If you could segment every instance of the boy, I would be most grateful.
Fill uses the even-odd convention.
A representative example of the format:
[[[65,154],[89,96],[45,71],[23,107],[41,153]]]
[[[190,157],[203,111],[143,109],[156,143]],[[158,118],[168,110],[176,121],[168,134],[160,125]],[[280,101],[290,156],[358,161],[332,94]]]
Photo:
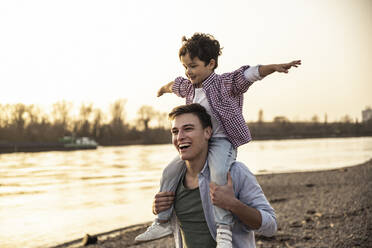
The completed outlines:
[[[243,95],[254,82],[261,79],[274,72],[282,72],[287,73],[291,67],[296,67],[301,64],[299,60],[284,64],[263,65],[254,67],[244,66],[235,71],[218,75],[213,72],[218,67],[218,56],[222,54],[219,42],[211,35],[196,32],[190,39],[183,38],[183,44],[179,51],[179,57],[185,69],[186,78],[179,77],[159,89],[158,97],[166,93],[174,93],[179,96],[186,98],[186,104],[197,103],[201,104],[211,116],[213,128],[212,137],[209,142],[208,162],[210,169],[211,181],[219,185],[225,185],[227,181],[227,173],[231,165],[236,159],[237,148],[251,140],[251,135],[242,114],[243,100]],[[232,214],[227,210],[214,206],[215,221],[217,225],[217,234],[216,239],[218,248],[231,247],[233,218]],[[146,232],[136,237],[136,241],[142,241],[156,239],[167,235],[172,232],[169,221],[173,208],[159,213],[156,221],[150,226]],[[160,192],[175,192],[183,166],[183,162],[178,156],[164,169],[160,188]],[[184,143],[180,149],[188,149],[190,144]]]

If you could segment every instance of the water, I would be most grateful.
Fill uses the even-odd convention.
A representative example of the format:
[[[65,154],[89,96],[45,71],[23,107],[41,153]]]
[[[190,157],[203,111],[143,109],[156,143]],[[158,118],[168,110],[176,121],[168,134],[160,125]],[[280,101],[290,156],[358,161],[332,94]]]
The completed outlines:
[[[165,164],[176,155],[175,150],[171,145],[152,145],[146,146],[101,147],[96,150],[81,151],[5,154],[0,155],[0,248],[27,247],[46,247],[82,237],[86,233],[95,234],[130,225],[152,220],[151,207],[153,196],[157,192],[160,175]],[[372,157],[372,137],[357,138],[284,140],[280,141],[255,141],[241,147],[238,152],[238,160],[242,161],[255,173],[273,173],[337,168],[362,163]]]

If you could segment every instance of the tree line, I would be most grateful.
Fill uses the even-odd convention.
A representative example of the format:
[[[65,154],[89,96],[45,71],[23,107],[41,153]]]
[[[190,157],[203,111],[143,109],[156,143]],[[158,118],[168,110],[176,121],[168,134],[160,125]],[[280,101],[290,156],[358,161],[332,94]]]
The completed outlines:
[[[69,102],[61,101],[53,104],[50,113],[44,113],[38,105],[14,104],[0,105],[0,143],[25,142],[56,142],[61,138],[65,136],[90,137],[97,141],[100,145],[158,144],[162,144],[171,142],[170,124],[167,118],[167,114],[157,111],[150,106],[145,105],[138,108],[136,119],[130,123],[126,120],[125,99],[120,99],[112,103],[108,114],[90,104],[81,104],[77,115],[72,116],[73,105]],[[328,123],[326,117],[323,124],[316,115],[308,122],[291,122],[285,117],[275,117],[273,121],[267,122],[263,121],[263,111],[260,110],[257,122],[248,123],[254,139],[274,139],[332,137],[372,136],[372,120],[365,122],[353,122],[351,118],[347,116],[343,117],[339,122]]]
[[[64,100],[53,104],[50,113],[45,113],[38,105],[14,104],[0,105],[0,143],[25,142],[58,142],[59,139],[65,136],[90,137],[97,141],[101,145],[153,144],[156,143],[168,143],[170,140],[169,126],[166,113],[162,113],[155,110],[150,106],[145,105],[140,107],[137,113],[137,117],[134,123],[130,123],[126,120],[125,99],[119,99],[110,105],[110,109],[108,114],[90,104],[82,104],[79,109],[79,113],[75,116],[72,116],[73,104]]]
[[[318,138],[341,137],[351,137],[372,136],[372,120],[365,122],[353,122],[348,119],[346,121],[330,122],[332,123],[315,121],[303,122],[291,122],[282,118],[277,118],[272,122],[253,122],[248,124],[252,134],[253,139],[259,140],[270,139],[281,139],[304,138]]]

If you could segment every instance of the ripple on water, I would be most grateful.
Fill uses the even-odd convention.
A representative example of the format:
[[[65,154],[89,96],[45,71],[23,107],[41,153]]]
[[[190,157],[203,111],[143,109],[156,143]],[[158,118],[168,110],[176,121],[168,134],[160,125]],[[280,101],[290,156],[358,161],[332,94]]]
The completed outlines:
[[[7,192],[1,193],[0,191],[0,197],[9,196],[24,195],[39,194],[47,192],[48,191],[17,191],[13,192]]]

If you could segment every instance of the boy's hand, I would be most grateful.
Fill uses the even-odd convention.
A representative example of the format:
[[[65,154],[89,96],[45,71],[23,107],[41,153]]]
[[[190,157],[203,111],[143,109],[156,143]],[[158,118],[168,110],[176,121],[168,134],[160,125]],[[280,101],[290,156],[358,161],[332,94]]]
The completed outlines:
[[[157,94],[157,98],[158,97],[162,96],[165,92],[164,87],[162,87],[158,90]]]
[[[281,64],[277,64],[274,66],[274,70],[278,72],[288,73],[288,70],[292,67],[299,67],[297,66],[301,65],[301,60],[296,60],[294,61],[293,61],[289,63]]]
[[[157,97],[159,97],[163,95],[165,93],[172,93],[172,88],[174,83],[172,80],[171,82],[163,86],[159,89],[157,93]]]

